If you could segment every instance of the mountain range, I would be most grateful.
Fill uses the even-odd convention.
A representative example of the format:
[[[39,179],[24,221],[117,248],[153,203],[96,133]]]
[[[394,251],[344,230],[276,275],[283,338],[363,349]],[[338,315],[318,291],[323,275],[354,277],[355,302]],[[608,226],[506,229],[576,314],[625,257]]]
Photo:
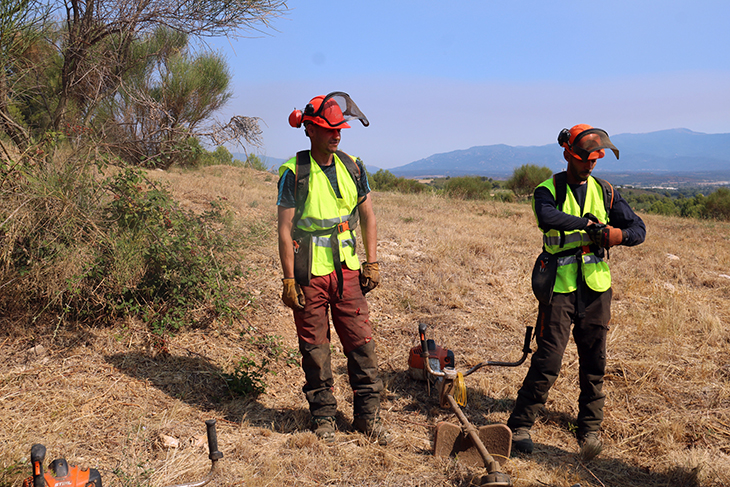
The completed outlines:
[[[611,139],[620,152],[620,159],[616,160],[610,150],[599,162],[595,171],[596,175],[607,174],[618,184],[642,183],[646,185],[673,183],[682,184],[727,183],[730,178],[730,134],[708,134],[680,128],[641,134],[612,134]],[[505,180],[511,176],[515,168],[528,164],[547,167],[556,172],[564,169],[566,164],[562,156],[563,149],[556,143],[539,146],[511,146],[502,144],[479,146],[432,155],[405,165],[387,169],[392,174],[399,177],[416,178],[470,176],[482,176]],[[268,167],[275,169],[286,160],[266,156],[259,156]],[[368,171],[375,174],[380,168],[368,164]],[[233,153],[234,158],[245,160],[245,155]]]
[[[609,150],[595,171],[603,173],[649,173],[653,174],[672,173],[730,173],[730,134],[706,134],[684,129],[672,129],[642,134],[618,134],[610,137],[619,150],[621,158],[617,161]],[[566,166],[562,154],[563,150],[557,143],[540,146],[510,146],[502,144],[475,147],[438,154],[401,166],[388,169],[394,175],[409,178],[421,178],[441,176],[487,176],[497,179],[510,177],[516,167],[526,164],[548,167],[557,172]]]

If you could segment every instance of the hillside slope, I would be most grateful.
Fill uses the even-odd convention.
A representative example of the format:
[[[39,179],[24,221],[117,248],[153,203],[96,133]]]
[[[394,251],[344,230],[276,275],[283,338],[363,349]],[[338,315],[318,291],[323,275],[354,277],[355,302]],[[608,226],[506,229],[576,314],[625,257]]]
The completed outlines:
[[[465,486],[478,471],[431,455],[433,429],[439,421],[459,422],[450,411],[439,408],[435,392],[408,377],[406,360],[420,322],[428,323],[435,342],[454,351],[459,369],[486,360],[512,360],[519,357],[525,326],[534,324],[536,303],[530,291],[529,273],[542,241],[528,205],[448,200],[434,196],[375,193],[373,199],[378,219],[382,286],[368,295],[385,388],[382,417],[395,434],[394,443],[383,448],[350,431],[351,392],[347,384],[346,363],[337,338],[333,342],[340,433],[332,446],[320,442],[307,430],[308,416],[300,367],[281,359],[270,364],[266,393],[253,400],[231,397],[221,374],[232,371],[242,357],[285,356],[298,346],[290,312],[280,301],[280,276],[275,231],[276,178],[264,173],[227,167],[210,167],[197,172],[151,172],[151,176],[167,182],[186,207],[203,211],[216,198],[224,197],[236,221],[244,227],[246,244],[239,257],[249,272],[239,283],[244,318],[235,323],[215,322],[177,334],[166,343],[170,354],[158,353],[154,338],[140,323],[129,321],[98,329],[50,323],[34,328],[4,320],[0,342],[0,487],[19,487],[29,472],[28,453],[33,442],[45,443],[49,460],[63,455],[70,463],[100,469],[105,486],[160,486],[200,479],[210,466],[202,438],[205,419],[217,418],[223,473],[216,485],[308,485]],[[577,410],[577,354],[571,341],[558,382],[534,430],[535,455],[511,457],[504,468],[517,487],[539,485],[628,486],[700,485],[714,487],[730,484],[730,224],[643,215],[648,229],[648,240],[637,248],[615,248],[610,255],[614,284],[614,316],[610,333],[604,453],[590,464],[580,464],[571,430]],[[465,413],[476,426],[505,421],[527,368],[485,368],[466,379],[469,395]]]

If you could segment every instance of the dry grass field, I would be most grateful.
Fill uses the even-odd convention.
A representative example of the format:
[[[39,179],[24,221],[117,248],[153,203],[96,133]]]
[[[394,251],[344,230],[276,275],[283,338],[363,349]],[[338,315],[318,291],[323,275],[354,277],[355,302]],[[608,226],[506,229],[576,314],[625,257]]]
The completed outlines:
[[[261,351],[265,337],[278,337],[285,351],[297,348],[291,312],[280,301],[280,272],[275,236],[276,177],[262,172],[218,166],[194,172],[151,172],[153,178],[167,182],[185,207],[204,210],[212,200],[222,196],[246,232],[247,244],[239,257],[249,272],[239,283],[244,318],[234,324],[219,322],[181,332],[168,341],[169,354],[155,354],[147,328],[133,320],[95,328],[49,323],[32,327],[1,316],[0,357],[0,487],[19,487],[30,472],[28,461],[31,444],[42,442],[48,449],[47,461],[63,456],[72,464],[100,469],[105,486],[165,486],[199,479],[209,470],[204,420],[216,418],[223,472],[213,485],[270,486],[469,486],[472,476],[484,473],[453,460],[435,458],[431,453],[434,428],[438,421],[459,422],[451,411],[439,408],[436,393],[407,375],[407,355],[416,342],[417,323],[429,323],[430,336],[440,345],[454,351],[459,369],[486,360],[519,359],[525,327],[533,324],[537,307],[528,279],[542,240],[528,205],[447,200],[439,197],[373,193],[378,224],[382,285],[368,296],[385,387],[382,416],[396,438],[384,448],[351,431],[351,392],[347,383],[346,362],[336,338],[333,343],[340,430],[333,445],[319,442],[309,429],[301,368],[283,360],[271,365],[266,393],[253,400],[231,397],[221,374],[231,371],[242,355]],[[641,247],[612,249],[610,259],[614,281],[613,319],[609,336],[606,416],[603,427],[604,452],[592,462],[580,463],[571,429],[577,410],[577,354],[571,341],[558,380],[533,431],[537,451],[531,456],[512,456],[503,467],[516,486],[730,486],[730,224],[646,215],[647,239]],[[505,422],[528,366],[513,368],[484,368],[465,379],[469,397],[464,412],[475,426]]]

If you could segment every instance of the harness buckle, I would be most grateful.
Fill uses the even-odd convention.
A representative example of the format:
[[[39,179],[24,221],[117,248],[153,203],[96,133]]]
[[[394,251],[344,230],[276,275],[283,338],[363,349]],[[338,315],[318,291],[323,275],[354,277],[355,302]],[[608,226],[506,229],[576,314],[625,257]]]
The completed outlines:
[[[351,229],[349,225],[349,221],[345,221],[345,222],[340,223],[337,225],[337,229],[338,233],[342,233]]]
[[[300,247],[299,243],[295,240],[292,240],[294,249],[294,253],[297,254],[300,248]]]

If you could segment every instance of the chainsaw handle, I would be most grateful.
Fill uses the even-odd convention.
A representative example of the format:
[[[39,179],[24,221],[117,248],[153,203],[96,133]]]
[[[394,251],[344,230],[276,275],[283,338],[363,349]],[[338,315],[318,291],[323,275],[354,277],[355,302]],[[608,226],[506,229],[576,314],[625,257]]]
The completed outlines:
[[[43,469],[43,464],[46,453],[46,449],[44,445],[40,444],[34,444],[31,448],[31,457],[32,469],[33,487],[44,487],[46,486]]]

